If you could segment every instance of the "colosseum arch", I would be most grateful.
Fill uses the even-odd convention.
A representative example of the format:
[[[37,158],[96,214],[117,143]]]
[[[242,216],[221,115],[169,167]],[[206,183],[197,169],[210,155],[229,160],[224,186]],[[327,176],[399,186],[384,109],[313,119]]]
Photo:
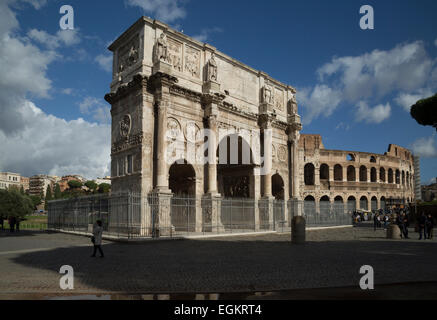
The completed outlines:
[[[362,182],[366,182],[367,180],[367,169],[363,164],[361,167],[360,165],[359,176],[359,181]]]
[[[371,182],[377,182],[377,172],[375,167],[372,167],[370,173]]]
[[[350,153],[350,154],[347,155],[346,158],[347,161],[355,161],[355,155]]]
[[[347,168],[347,181],[356,181],[356,171],[354,166],[350,165]]]
[[[388,173],[388,183],[392,183],[394,182],[393,177],[393,169],[389,168]]]
[[[322,164],[320,167],[320,180],[329,180],[329,166],[326,164]]]
[[[360,199],[360,209],[363,210],[368,210],[368,200],[366,196],[362,196]]]
[[[315,199],[313,196],[309,195],[305,197],[304,202],[304,211],[305,215],[314,215],[316,211]]]
[[[380,200],[380,208],[384,210],[385,210],[386,206],[386,199],[383,195]]]
[[[406,176],[406,180],[407,188],[410,188],[410,179],[409,176],[410,178],[409,173],[407,170]]]
[[[304,179],[305,185],[314,185],[315,183],[315,168],[313,164],[311,163],[307,163],[304,168]]]
[[[405,172],[406,171],[402,170],[402,185],[405,185]]]
[[[337,213],[344,213],[344,202],[342,197],[340,196],[336,196],[334,199],[334,211]]]
[[[372,211],[376,211],[378,208],[378,201],[376,196],[373,196],[371,199],[371,209]]]
[[[331,205],[329,196],[325,195],[320,198],[319,206],[320,208],[320,214],[323,215],[327,215],[330,213]]]
[[[386,182],[385,172],[385,168],[381,167],[380,170],[380,181],[382,182]]]
[[[343,179],[343,168],[340,164],[336,164],[334,167],[334,180],[337,181],[342,181]]]
[[[397,169],[395,174],[396,184],[400,184],[400,171],[401,170]]]
[[[356,198],[353,196],[349,196],[347,202],[347,211],[351,213],[352,212],[356,210]]]
[[[376,157],[375,156],[371,156],[370,158],[370,162],[372,163],[376,163]]]

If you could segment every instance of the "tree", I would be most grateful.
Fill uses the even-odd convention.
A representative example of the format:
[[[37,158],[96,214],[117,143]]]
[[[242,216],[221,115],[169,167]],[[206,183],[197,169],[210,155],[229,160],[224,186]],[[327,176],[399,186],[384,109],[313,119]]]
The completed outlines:
[[[96,191],[98,187],[97,183],[93,182],[95,181],[90,180],[86,182],[85,185],[88,189],[94,193],[96,192],[94,191]]]
[[[51,187],[49,184],[47,187],[45,200],[44,207],[46,211],[48,208],[48,201],[52,200],[53,199],[52,196]]]
[[[23,196],[25,193],[23,185],[21,185],[20,192]]]
[[[12,216],[19,217],[23,217],[26,215],[31,214],[33,209],[32,206],[33,204],[30,198],[26,196],[21,194],[18,190],[0,190],[0,215],[4,217]]]
[[[109,193],[111,186],[110,184],[105,183],[101,183],[99,186],[99,190],[98,188],[99,193]]]
[[[411,108],[410,113],[413,118],[420,124],[426,126],[433,126],[437,129],[437,93],[436,95],[417,101]]]
[[[62,193],[60,187],[58,183],[56,183],[54,193],[54,198],[57,199],[61,199],[62,197]]]
[[[83,184],[80,181],[76,180],[70,180],[72,181],[68,181],[68,184],[71,189],[77,189],[81,188]]]
[[[42,200],[40,196],[30,195],[29,197],[31,201],[33,206],[33,210],[35,210],[37,206],[41,204],[42,202]]]

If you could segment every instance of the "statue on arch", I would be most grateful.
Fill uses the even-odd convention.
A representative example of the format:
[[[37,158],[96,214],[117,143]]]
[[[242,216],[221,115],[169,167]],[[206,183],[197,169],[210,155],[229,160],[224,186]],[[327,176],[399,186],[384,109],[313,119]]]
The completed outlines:
[[[169,56],[167,40],[166,39],[166,35],[162,32],[160,36],[157,40],[155,45],[154,60],[155,63],[161,61],[169,62]]]
[[[213,52],[209,61],[208,60],[207,78],[208,81],[218,81],[217,78],[217,64],[214,58],[215,58],[215,54]]]

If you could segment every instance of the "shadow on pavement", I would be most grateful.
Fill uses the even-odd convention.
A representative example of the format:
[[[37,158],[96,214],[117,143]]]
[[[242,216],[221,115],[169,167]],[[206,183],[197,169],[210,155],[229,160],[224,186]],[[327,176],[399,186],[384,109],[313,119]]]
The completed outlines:
[[[59,270],[62,265],[69,265],[74,268],[75,284],[75,293],[98,292],[155,294],[178,293],[189,294],[239,292],[268,292],[280,290],[304,290],[300,294],[307,299],[323,297],[328,299],[331,289],[320,289],[321,295],[309,288],[329,288],[350,287],[345,291],[332,288],[335,298],[352,298],[350,288],[360,296],[359,281],[362,276],[359,272],[361,266],[368,265],[374,267],[376,288],[368,297],[378,297],[380,292],[385,298],[396,297],[396,286],[382,294],[377,285],[396,283],[437,281],[437,256],[435,252],[437,243],[427,242],[375,241],[336,241],[308,242],[304,245],[293,245],[288,241],[275,241],[253,239],[249,240],[224,239],[195,240],[153,241],[135,245],[120,243],[110,243],[103,246],[105,258],[91,258],[92,247],[71,247],[21,254],[10,259],[16,264],[30,268],[36,272],[20,280],[29,282],[21,292],[32,292],[41,288],[48,292],[62,292],[59,288]],[[285,297],[292,299],[299,298],[298,294],[273,295],[274,299]],[[421,284],[414,286],[415,292],[410,292],[412,298],[420,296]],[[432,298],[437,298],[436,290],[431,290]]]

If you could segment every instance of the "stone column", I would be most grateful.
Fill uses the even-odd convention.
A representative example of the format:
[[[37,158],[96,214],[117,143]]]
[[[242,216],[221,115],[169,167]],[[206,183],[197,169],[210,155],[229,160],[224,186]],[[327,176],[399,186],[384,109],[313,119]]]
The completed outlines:
[[[156,154],[156,184],[150,199],[152,210],[153,228],[152,235],[156,237],[163,236],[171,236],[173,232],[173,227],[171,221],[171,202],[172,194],[168,184],[167,157],[167,144],[166,140],[167,134],[167,109],[170,104],[170,86],[178,80],[167,73],[157,72],[150,79],[151,84],[154,91],[155,107],[155,123],[158,128],[155,128],[156,140],[155,150]]]
[[[334,181],[334,168],[335,167],[331,166],[329,168],[329,181],[332,182]]]
[[[217,140],[217,136],[218,132],[217,127],[217,115],[211,115],[207,118],[208,120],[208,125],[210,132],[208,139],[208,194],[218,194],[217,183],[217,165],[216,160]]]
[[[166,137],[167,125],[167,102],[160,101],[157,105],[157,110],[156,114],[157,120],[157,131],[156,147],[157,151],[156,178],[157,176],[156,185],[156,191],[165,192],[169,192],[168,178],[167,167]]]
[[[263,196],[259,203],[260,203],[260,209],[263,210],[268,217],[268,229],[274,229],[273,202],[274,198],[272,196],[272,132],[271,124],[273,119],[267,114],[262,114],[260,120],[260,126],[264,136],[263,143],[264,167],[261,169],[263,189]]]
[[[224,231],[223,225],[221,219],[221,196],[218,191],[217,184],[217,163],[216,159],[217,145],[217,136],[218,134],[217,121],[219,113],[218,106],[224,98],[224,95],[217,94],[213,94],[206,89],[202,97],[202,103],[204,106],[206,120],[210,131],[208,137],[208,162],[207,166],[208,178],[207,192],[203,198],[203,203],[204,219],[211,220],[206,224],[211,224],[203,231],[208,231],[217,233]]]
[[[347,168],[348,166],[346,165],[344,166],[342,166],[342,180],[343,182],[347,182]]]

